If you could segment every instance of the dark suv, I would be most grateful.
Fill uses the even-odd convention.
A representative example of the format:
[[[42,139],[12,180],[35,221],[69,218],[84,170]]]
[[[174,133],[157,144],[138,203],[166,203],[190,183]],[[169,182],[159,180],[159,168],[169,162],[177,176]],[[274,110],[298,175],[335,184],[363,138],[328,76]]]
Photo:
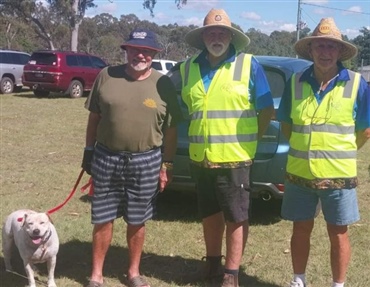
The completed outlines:
[[[48,96],[50,92],[59,92],[64,93],[73,98],[78,98],[82,96],[84,91],[90,91],[96,77],[102,68],[108,65],[99,57],[84,53],[61,51],[42,50],[32,53],[29,63],[24,66],[23,81],[23,85],[30,87],[36,96],[43,97]]]
[[[23,52],[11,50],[0,50],[0,92],[3,94],[7,94],[15,92],[20,91],[22,87],[22,80],[23,68],[30,58],[30,54]]]
[[[261,198],[266,201],[272,199],[281,199],[284,192],[284,185],[285,169],[289,147],[289,143],[282,133],[280,123],[273,118],[266,132],[258,143],[254,163],[251,169],[251,177],[252,187],[251,198]],[[186,106],[181,99],[181,78],[178,64],[167,74],[171,78],[176,87],[178,100],[183,110],[184,117],[188,119],[178,125],[178,143],[176,155],[174,159],[174,163],[173,180],[167,189],[180,190],[195,190],[195,185],[191,177],[189,168],[190,162],[188,149],[189,145],[188,133],[189,121],[187,114]],[[286,57],[266,56],[255,56],[263,67],[272,93],[275,109],[278,108],[283,93],[288,80],[293,73],[301,71],[310,66],[312,62],[306,60]]]

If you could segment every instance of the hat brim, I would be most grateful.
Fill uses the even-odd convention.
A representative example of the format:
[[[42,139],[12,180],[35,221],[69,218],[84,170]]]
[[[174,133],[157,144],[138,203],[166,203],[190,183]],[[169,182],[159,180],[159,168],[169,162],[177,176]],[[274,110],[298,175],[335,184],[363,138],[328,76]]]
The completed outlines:
[[[162,51],[163,50],[159,47],[156,47],[139,44],[125,43],[120,46],[120,47],[125,50],[126,50],[126,47],[130,47],[146,49],[152,50],[158,52]]]
[[[309,51],[312,40],[317,39],[325,39],[329,40],[334,41],[341,44],[343,47],[341,52],[338,58],[339,61],[345,61],[350,59],[356,56],[358,52],[358,50],[356,46],[348,42],[331,37],[325,36],[310,36],[301,39],[295,43],[294,48],[297,54],[301,57],[305,59],[312,60],[312,58],[310,55]]]
[[[240,50],[245,47],[249,45],[250,41],[249,37],[246,35],[241,31],[235,28],[223,25],[216,24],[214,25],[209,25],[205,26],[198,28],[197,28],[189,32],[185,35],[185,41],[191,46],[199,49],[202,50],[206,47],[202,39],[202,32],[206,29],[212,27],[217,27],[224,28],[228,30],[232,33],[232,38],[231,42],[234,46],[236,50]]]

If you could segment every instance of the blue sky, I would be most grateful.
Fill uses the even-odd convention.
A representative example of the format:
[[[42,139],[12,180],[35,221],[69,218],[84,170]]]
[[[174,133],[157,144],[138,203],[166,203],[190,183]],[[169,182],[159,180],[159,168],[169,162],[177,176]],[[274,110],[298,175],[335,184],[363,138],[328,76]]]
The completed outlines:
[[[274,31],[296,31],[298,4],[298,0],[257,0],[253,1],[247,0],[231,0],[227,1],[215,0],[189,0],[186,6],[179,10],[176,6],[174,0],[157,0],[154,13],[154,18],[150,16],[150,11],[143,9],[141,0],[95,0],[97,8],[87,10],[86,16],[92,16],[102,13],[108,13],[118,18],[122,15],[134,14],[141,20],[147,20],[160,25],[172,24],[185,25],[193,24],[201,27],[205,16],[211,8],[221,8],[225,10],[233,23],[238,24],[245,32],[250,28],[254,28],[268,35]],[[319,22],[321,18],[328,17],[333,17],[342,34],[347,36],[351,39],[359,35],[359,30],[363,27],[370,29],[370,7],[368,0],[351,1],[345,0],[301,0],[301,19],[312,31]]]

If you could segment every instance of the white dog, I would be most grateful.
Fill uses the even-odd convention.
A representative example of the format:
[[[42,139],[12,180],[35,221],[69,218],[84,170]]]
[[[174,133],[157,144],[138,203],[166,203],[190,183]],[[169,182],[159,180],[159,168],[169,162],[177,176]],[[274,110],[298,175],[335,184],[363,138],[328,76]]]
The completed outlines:
[[[11,260],[11,253],[13,242],[14,242],[18,249],[21,257],[22,258],[29,283],[29,287],[36,287],[34,276],[34,272],[37,270],[34,265],[36,263],[40,263],[47,262],[48,274],[48,287],[56,287],[54,279],[54,270],[55,270],[57,254],[59,249],[59,239],[56,230],[49,217],[46,213],[40,213],[30,210],[19,210],[10,214],[7,218],[3,226],[2,233],[2,244],[6,270],[8,271],[12,271]]]

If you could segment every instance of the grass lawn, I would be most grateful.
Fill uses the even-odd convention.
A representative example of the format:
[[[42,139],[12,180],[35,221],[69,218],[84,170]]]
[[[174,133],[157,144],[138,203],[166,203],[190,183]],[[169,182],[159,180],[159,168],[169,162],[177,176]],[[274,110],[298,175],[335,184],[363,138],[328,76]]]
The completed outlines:
[[[0,184],[1,222],[12,211],[25,208],[44,212],[63,202],[67,197],[75,183],[80,172],[80,167],[83,151],[88,112],[84,108],[85,98],[77,99],[56,96],[51,98],[36,98],[30,91],[17,94],[0,95]],[[147,234],[141,268],[142,273],[148,277],[152,287],[181,286],[195,286],[186,283],[186,275],[195,270],[201,263],[201,258],[205,255],[201,224],[197,216],[195,195],[168,190],[159,197],[159,213],[157,219],[147,223]],[[281,220],[279,216],[280,203],[275,201],[265,202],[254,202],[248,245],[243,258],[240,286],[251,287],[274,287],[287,286],[292,274],[289,245],[291,230],[291,223]],[[51,215],[59,235],[60,247],[55,277],[58,287],[82,286],[87,283],[91,268],[91,243],[90,204],[87,196],[78,190],[70,201],[60,210]],[[358,153],[358,171],[360,182],[358,189],[358,195],[361,212],[361,220],[350,227],[350,232],[353,252],[346,287],[370,287],[370,178],[368,170],[370,159],[370,145],[368,142]],[[307,273],[308,287],[329,287],[331,280],[329,261],[329,246],[324,219],[319,215],[313,232],[311,252]],[[106,287],[125,286],[124,276],[127,266],[127,252],[125,226],[123,221],[117,221],[112,245],[107,256],[105,265]],[[28,285],[19,255],[14,257],[15,273],[6,273],[2,257],[0,261],[0,287],[16,287]],[[37,286],[46,286],[46,265],[41,263]],[[82,179],[79,188],[88,181],[89,177],[85,174]]]

